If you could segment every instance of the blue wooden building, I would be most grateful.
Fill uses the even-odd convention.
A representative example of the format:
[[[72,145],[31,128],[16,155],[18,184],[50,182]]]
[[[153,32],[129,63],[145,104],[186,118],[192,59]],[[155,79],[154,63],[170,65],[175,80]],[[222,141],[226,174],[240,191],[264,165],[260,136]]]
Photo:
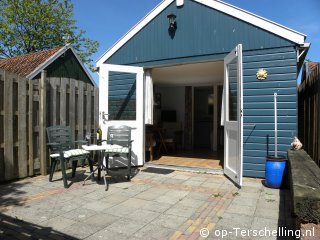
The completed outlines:
[[[275,143],[274,122],[274,94],[277,93],[278,109],[277,125],[278,131],[278,153],[286,156],[292,137],[297,134],[297,77],[310,45],[305,42],[306,35],[221,1],[207,0],[164,0],[98,59],[97,64],[100,77],[100,123],[105,130],[108,125],[123,124],[133,126],[133,156],[135,164],[143,165],[145,161],[145,124],[159,125],[165,121],[176,122],[175,127],[183,130],[181,149],[209,149],[215,152],[222,150],[224,173],[238,184],[242,185],[242,176],[264,177],[266,155],[274,154]]]

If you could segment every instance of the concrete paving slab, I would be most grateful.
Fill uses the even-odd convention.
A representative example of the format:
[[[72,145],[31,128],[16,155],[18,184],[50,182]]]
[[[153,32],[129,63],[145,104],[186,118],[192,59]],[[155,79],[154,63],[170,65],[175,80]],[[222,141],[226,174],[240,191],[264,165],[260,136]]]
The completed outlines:
[[[263,191],[263,189],[261,185],[256,185],[252,186],[243,186],[239,189],[239,193],[243,192],[254,193],[259,193]]]
[[[187,175],[179,174],[176,175],[171,178],[175,179],[186,180],[190,179],[191,176]]]
[[[131,236],[143,227],[145,225],[136,221],[134,221],[130,220],[132,219],[122,218],[105,228],[104,230],[109,230],[113,232],[117,232],[121,234],[126,235],[129,237]]]
[[[239,191],[239,196],[246,198],[260,199],[258,198],[260,198],[260,194],[262,193],[258,192],[243,192]]]
[[[88,218],[92,216],[97,214],[97,212],[89,209],[83,208],[78,208],[73,210],[72,210],[61,215],[61,216],[78,222],[82,222],[86,220]]]
[[[162,196],[161,196],[155,199],[156,202],[161,203],[165,203],[167,204],[174,205],[179,202],[182,198],[183,197],[179,198],[181,197],[174,197],[166,195]]]
[[[201,192],[190,192],[189,194],[185,196],[185,199],[189,199],[187,198],[193,199],[205,201],[209,198],[210,198],[212,194],[211,193]]]
[[[148,200],[153,200],[163,195],[170,190],[166,188],[152,188],[150,189],[149,189],[136,195],[135,198],[143,199]]]
[[[112,224],[118,220],[119,219],[117,216],[109,214],[103,213],[97,213],[97,214],[85,219],[83,222],[84,223],[86,223],[90,225],[95,225],[100,226],[103,228],[104,228]]]
[[[165,227],[168,228],[175,229],[177,228],[187,220],[187,217],[182,217],[174,215],[172,215],[164,213],[159,216],[154,220],[150,223],[152,224]]]
[[[113,207],[113,206],[117,204],[113,203],[109,203],[108,201],[104,200],[94,200],[92,201],[91,201],[82,205],[82,208],[84,208],[98,212],[102,212],[106,209]]]
[[[234,214],[228,213],[226,212],[221,218],[218,222],[217,226],[227,226],[225,225],[236,228],[250,229],[251,226],[254,218],[252,216],[248,216],[240,214]]]
[[[82,222],[78,222],[68,227],[61,230],[62,233],[70,235],[78,239],[83,239],[99,231],[103,228],[101,225],[95,225]]]
[[[278,226],[278,222],[273,220],[273,219],[264,218],[260,217],[254,217],[254,218],[252,222],[251,229],[255,229],[258,230],[266,228],[267,229],[272,231],[273,230],[277,230]]]
[[[76,221],[60,216],[56,216],[58,217],[52,218],[42,223],[42,225],[46,227],[50,227],[54,229],[59,231],[76,223]]]
[[[41,239],[120,239],[205,239],[200,236],[200,228],[207,227],[211,234],[206,239],[219,239],[212,231],[236,227],[246,229],[260,228],[264,226],[272,227],[279,226],[288,226],[290,222],[290,210],[288,206],[288,192],[284,190],[265,188],[259,179],[244,178],[244,185],[240,190],[224,176],[201,173],[174,171],[168,174],[151,173],[140,171],[129,183],[123,178],[108,178],[109,183],[109,190],[105,192],[103,182],[89,181],[83,187],[81,177],[88,174],[88,170],[81,169],[80,174],[68,189],[64,189],[61,179],[49,184],[47,177],[41,176],[3,185],[0,190],[0,237],[15,234],[13,239],[23,239],[33,237]],[[226,239],[256,239],[249,236],[245,237],[230,235]],[[55,173],[55,179],[61,178],[61,172]]]
[[[118,207],[122,207],[123,206],[125,207],[130,206],[132,208],[137,209],[141,208],[145,205],[149,203],[149,201],[133,197],[131,198],[130,198],[118,205]]]
[[[113,190],[112,192],[110,191],[99,191],[98,189],[93,192],[91,192],[85,195],[86,198],[94,200],[99,200],[107,197],[112,195],[112,194],[116,192],[120,192],[121,190],[117,188],[113,188],[118,190],[116,191]]]
[[[119,204],[127,200],[128,200],[129,197],[127,196],[122,195],[118,193],[114,193],[116,194],[113,194],[104,198],[103,200],[109,203],[118,204]]]
[[[190,217],[194,214],[194,208],[190,208],[190,207],[183,206],[178,203],[179,204],[177,204],[173,206],[164,213],[167,214],[183,217],[189,218]]]
[[[205,182],[209,182],[218,184],[222,184],[226,182],[227,181],[229,181],[223,176],[216,175],[213,177],[208,177]]]
[[[186,197],[190,195],[189,194],[181,200],[177,205],[182,205],[180,206],[187,207],[193,209],[195,209],[199,207],[205,203],[205,201],[199,200],[192,198],[188,198]]]
[[[155,239],[160,240],[167,239],[171,238],[169,237],[174,234],[175,230],[165,227],[152,224],[149,224],[145,226],[133,235],[138,239]]]
[[[124,206],[116,205],[112,207],[104,210],[103,212],[105,213],[114,215],[120,217],[124,217],[129,214],[135,211],[137,209],[131,206]]]
[[[258,198],[257,204],[257,208],[266,209],[279,210],[280,205],[279,203],[272,200],[267,200],[260,198],[259,200]]]
[[[272,219],[276,221],[278,220],[280,216],[279,217],[280,213],[279,210],[273,209],[269,209],[258,207],[255,212],[254,215],[254,216],[264,218]]]
[[[170,189],[169,191],[165,193],[165,195],[170,196],[174,198],[176,197],[179,198],[183,198],[191,192],[177,189]]]
[[[86,238],[88,240],[113,240],[111,239],[120,240],[128,240],[128,236],[124,234],[122,234],[118,232],[112,231],[109,229],[104,229],[97,232]]]
[[[241,196],[241,192],[239,195],[235,196],[232,202],[232,204],[236,205],[247,206],[253,206],[257,205],[258,199],[252,198],[248,198]]]
[[[198,181],[202,183],[206,181],[207,179],[207,177],[201,176],[203,174],[199,174],[199,176],[193,176],[188,179],[191,181]]]
[[[139,209],[127,215],[126,218],[127,218],[133,221],[133,222],[140,223],[144,225],[148,224],[149,223],[159,216],[162,213],[159,213],[154,211]]]
[[[214,189],[218,189],[220,188],[222,184],[221,183],[217,183],[209,182],[206,181],[200,184],[201,188],[202,187]]]
[[[255,214],[256,206],[246,206],[235,204],[232,203],[226,210],[227,213],[232,213],[244,215],[249,216],[253,216]]]
[[[203,183],[200,181],[195,181],[190,178],[191,179],[186,180],[184,183],[184,185],[195,186],[199,186]]]
[[[162,213],[169,209],[172,205],[171,204],[155,202],[156,201],[147,201],[147,203],[141,207],[141,209],[148,210],[160,213]]]

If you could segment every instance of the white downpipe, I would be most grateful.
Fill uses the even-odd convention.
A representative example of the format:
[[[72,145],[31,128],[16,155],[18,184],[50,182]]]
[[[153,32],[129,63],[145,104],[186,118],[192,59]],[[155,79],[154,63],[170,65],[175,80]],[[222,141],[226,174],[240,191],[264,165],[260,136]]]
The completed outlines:
[[[274,115],[275,121],[274,119],[275,125],[275,131],[274,129],[275,133],[275,156],[277,159],[278,155],[277,142],[277,130],[278,132],[277,125],[277,93],[274,93]]]

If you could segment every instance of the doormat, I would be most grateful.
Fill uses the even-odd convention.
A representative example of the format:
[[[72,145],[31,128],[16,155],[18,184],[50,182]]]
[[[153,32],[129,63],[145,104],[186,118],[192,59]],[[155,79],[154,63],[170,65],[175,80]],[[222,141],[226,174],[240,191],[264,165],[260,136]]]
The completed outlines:
[[[158,168],[148,167],[145,169],[141,171],[144,172],[153,173],[160,174],[169,174],[175,171],[175,170],[168,169]]]

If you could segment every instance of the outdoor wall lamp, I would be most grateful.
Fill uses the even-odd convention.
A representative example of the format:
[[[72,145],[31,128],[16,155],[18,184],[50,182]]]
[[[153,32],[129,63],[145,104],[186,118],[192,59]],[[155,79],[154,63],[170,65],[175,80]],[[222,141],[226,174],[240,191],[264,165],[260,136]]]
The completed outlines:
[[[177,28],[176,19],[176,15],[172,13],[171,12],[168,16],[167,14],[167,17],[169,21],[169,30],[171,30],[175,31]]]

